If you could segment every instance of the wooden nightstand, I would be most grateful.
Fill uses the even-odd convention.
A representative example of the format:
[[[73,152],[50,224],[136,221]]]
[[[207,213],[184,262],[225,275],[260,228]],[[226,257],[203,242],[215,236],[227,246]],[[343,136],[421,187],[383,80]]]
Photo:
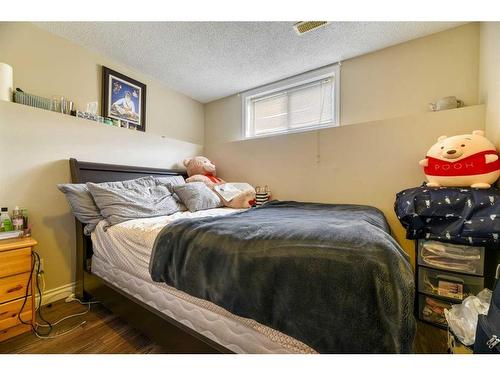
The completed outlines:
[[[33,238],[28,237],[0,241],[0,342],[23,333],[32,330],[30,325],[22,324],[18,318],[18,314],[22,306],[26,294],[26,290],[32,267],[32,248],[38,244]],[[28,298],[21,314],[21,318],[26,322],[31,321],[34,325],[35,319],[35,276],[33,276]]]

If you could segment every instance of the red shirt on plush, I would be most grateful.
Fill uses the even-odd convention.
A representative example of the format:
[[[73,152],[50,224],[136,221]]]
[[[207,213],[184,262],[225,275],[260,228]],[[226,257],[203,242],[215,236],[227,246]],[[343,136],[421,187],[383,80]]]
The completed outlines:
[[[424,173],[427,175],[436,176],[464,176],[485,174],[496,171],[500,169],[500,161],[498,158],[495,162],[486,163],[486,155],[498,155],[495,150],[488,150],[477,153],[465,158],[455,161],[446,161],[427,156],[428,164],[424,169]]]
[[[208,177],[211,181],[211,182],[216,183],[216,184],[221,182],[222,180],[213,175],[214,174],[209,173],[205,173],[204,176]]]

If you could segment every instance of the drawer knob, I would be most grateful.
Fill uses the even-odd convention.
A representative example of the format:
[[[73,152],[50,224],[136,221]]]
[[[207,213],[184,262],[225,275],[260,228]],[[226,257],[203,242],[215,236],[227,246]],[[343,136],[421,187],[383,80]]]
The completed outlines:
[[[8,290],[7,289],[7,293],[10,293],[21,290],[23,287],[23,285],[18,285],[14,287]]]

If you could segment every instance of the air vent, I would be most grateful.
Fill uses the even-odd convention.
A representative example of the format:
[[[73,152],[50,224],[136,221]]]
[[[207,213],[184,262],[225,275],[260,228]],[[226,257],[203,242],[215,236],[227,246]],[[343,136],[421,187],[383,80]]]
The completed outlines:
[[[323,27],[329,22],[327,21],[303,21],[296,23],[294,26],[295,31],[300,35],[309,32],[318,28]]]

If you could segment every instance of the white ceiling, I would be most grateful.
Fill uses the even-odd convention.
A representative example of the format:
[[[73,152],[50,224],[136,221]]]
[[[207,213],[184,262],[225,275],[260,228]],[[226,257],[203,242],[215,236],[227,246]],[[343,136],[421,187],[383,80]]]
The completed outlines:
[[[154,77],[167,86],[204,103],[339,61],[460,25],[455,22],[332,22],[325,27],[300,36],[296,35],[292,27],[295,22],[45,22],[36,24],[45,29],[103,54],[136,70]]]

